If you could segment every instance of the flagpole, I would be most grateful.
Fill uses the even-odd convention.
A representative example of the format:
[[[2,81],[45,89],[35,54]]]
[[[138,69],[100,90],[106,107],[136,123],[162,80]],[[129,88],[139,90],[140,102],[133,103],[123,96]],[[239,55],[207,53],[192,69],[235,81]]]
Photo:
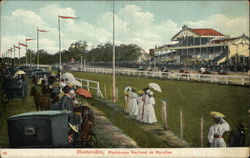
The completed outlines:
[[[7,63],[8,65],[8,61],[9,57],[8,59],[9,53],[9,49],[7,52]]]
[[[39,31],[38,30],[39,30],[37,26],[37,67],[38,69],[39,67],[39,51],[38,53],[39,49]]]
[[[32,64],[32,52],[30,48],[30,68]],[[27,41],[26,40],[26,42],[27,42]]]
[[[115,10],[115,4],[114,0],[113,1],[113,98],[112,98],[114,103],[115,101],[116,103],[116,90],[115,75],[115,18],[114,14]]]
[[[19,66],[20,64],[20,48],[21,50],[20,45],[20,40],[18,43],[19,50],[18,48],[19,52]]]
[[[13,46],[14,52],[14,57],[13,64],[15,67],[15,43]]]
[[[59,38],[59,68],[61,71],[62,67],[61,64],[62,66],[61,55],[61,41],[60,28],[60,18],[58,15],[58,24]],[[60,76],[61,78],[61,75]]]
[[[28,63],[27,51],[27,47],[26,48],[26,67]],[[25,37],[25,41],[26,43],[25,44],[27,45],[27,42]]]

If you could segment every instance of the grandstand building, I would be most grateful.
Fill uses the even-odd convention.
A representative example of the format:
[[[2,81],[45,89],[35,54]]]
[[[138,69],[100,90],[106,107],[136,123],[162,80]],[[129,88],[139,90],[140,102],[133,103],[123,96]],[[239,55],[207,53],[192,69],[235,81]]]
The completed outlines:
[[[233,38],[227,35],[225,35],[213,29],[209,28],[192,29],[185,25],[181,29],[177,34],[173,36],[171,40],[171,44],[166,44],[162,46],[157,47],[153,49],[154,55],[156,57],[156,61],[158,62],[187,63],[195,61],[198,61],[212,65],[226,64],[228,66],[234,66],[249,67],[249,38],[243,34],[242,36]],[[150,51],[152,52],[152,48]]]

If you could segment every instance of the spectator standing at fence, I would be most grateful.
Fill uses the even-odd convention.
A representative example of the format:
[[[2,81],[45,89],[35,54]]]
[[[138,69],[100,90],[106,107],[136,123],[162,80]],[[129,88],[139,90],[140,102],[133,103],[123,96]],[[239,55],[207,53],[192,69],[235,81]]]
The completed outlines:
[[[61,98],[60,109],[61,110],[66,110],[70,112],[69,117],[69,122],[72,123],[74,122],[73,117],[73,99],[72,99],[74,95],[73,95],[71,87],[67,85],[68,86],[66,86],[61,90],[64,92],[64,96]]]
[[[210,144],[210,147],[226,147],[226,144],[224,140],[223,135],[224,133],[230,130],[230,127],[228,123],[223,119],[224,115],[218,112],[212,112],[210,113],[212,117],[212,118],[215,123],[215,125],[211,126],[208,133],[208,140]]]

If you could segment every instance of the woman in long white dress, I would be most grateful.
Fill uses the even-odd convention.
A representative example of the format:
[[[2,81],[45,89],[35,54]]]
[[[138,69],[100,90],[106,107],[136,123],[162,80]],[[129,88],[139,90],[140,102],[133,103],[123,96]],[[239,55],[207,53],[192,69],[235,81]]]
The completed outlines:
[[[223,135],[224,133],[229,131],[230,130],[230,126],[229,125],[222,117],[215,115],[213,116],[213,120],[215,123],[215,125],[211,126],[208,133],[208,140],[210,144],[210,147],[226,147],[226,144],[224,140]]]
[[[144,103],[142,99],[144,94],[144,92],[142,91],[138,91],[138,96],[137,101],[138,107],[138,111],[136,119],[141,122],[142,120],[143,105],[143,103]]]
[[[132,116],[137,116],[138,110],[137,99],[137,95],[134,88],[133,90],[132,88],[130,95],[129,111],[129,115]]]
[[[125,99],[125,105],[124,109],[125,113],[129,113],[128,107],[129,101],[129,94],[131,90],[131,87],[126,87],[124,91]]]
[[[144,111],[142,119],[142,122],[152,124],[157,122],[157,119],[155,115],[154,105],[155,103],[154,98],[152,98],[153,96],[153,92],[152,92],[149,90],[146,91],[146,96],[145,94],[143,99],[144,103]]]

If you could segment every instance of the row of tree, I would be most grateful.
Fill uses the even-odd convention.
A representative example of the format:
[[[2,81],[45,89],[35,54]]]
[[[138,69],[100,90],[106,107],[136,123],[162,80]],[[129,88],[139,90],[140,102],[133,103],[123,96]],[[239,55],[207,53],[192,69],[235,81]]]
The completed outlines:
[[[100,44],[88,51],[87,48],[88,46],[86,41],[76,41],[69,46],[68,50],[64,50],[61,52],[62,62],[65,63],[70,62],[72,58],[76,61],[80,62],[81,58],[81,56],[88,62],[112,62],[113,45],[109,42],[108,42],[104,44]],[[138,61],[138,60],[142,54],[142,47],[141,49],[138,45],[132,44],[123,44],[116,46],[116,61],[119,62],[134,62]],[[59,51],[55,54],[48,54],[46,50],[42,49],[38,51],[40,64],[54,64],[59,62]],[[31,58],[31,62],[36,65],[37,59],[37,52],[33,50],[28,49],[27,51],[28,63],[30,63],[30,56]],[[21,63],[25,63],[26,61],[26,57],[22,57],[21,59]]]

